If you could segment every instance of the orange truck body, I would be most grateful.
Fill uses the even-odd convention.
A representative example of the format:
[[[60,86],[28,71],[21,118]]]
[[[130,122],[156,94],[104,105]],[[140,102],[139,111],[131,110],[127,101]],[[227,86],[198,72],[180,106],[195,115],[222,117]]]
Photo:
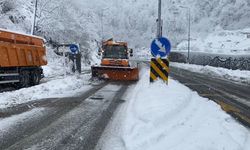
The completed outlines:
[[[47,64],[46,55],[46,50],[44,44],[44,40],[41,38],[33,36],[25,35],[8,31],[0,30],[0,67],[25,67],[38,66],[42,66]]]
[[[17,33],[0,29],[0,84],[13,84],[18,86],[16,87],[27,87],[31,85],[37,85],[40,81],[43,76],[43,70],[41,66],[47,65],[46,52],[45,44],[44,43],[44,39],[39,37]]]

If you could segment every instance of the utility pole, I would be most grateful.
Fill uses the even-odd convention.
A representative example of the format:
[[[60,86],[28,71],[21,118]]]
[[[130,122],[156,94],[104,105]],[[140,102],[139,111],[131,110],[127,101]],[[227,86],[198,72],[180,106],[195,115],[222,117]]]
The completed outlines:
[[[161,0],[159,0],[158,5],[158,12],[157,27],[157,38],[161,38],[162,36],[162,26],[161,11],[161,6],[162,8]]]
[[[178,7],[182,8],[187,9],[188,13],[188,52],[187,63],[190,63],[190,50],[191,36],[191,12],[189,7],[181,6]]]
[[[190,39],[191,41],[190,36],[191,32],[190,34],[191,30],[191,19],[190,8],[188,8],[188,23],[189,21],[188,25],[189,23],[188,28],[188,58],[187,62],[190,63]]]
[[[104,15],[105,12],[103,11],[105,11],[109,8],[107,6],[106,8],[102,8],[101,13],[101,34],[102,38],[101,36],[102,40],[101,42],[105,41],[104,40],[104,20],[105,22],[104,18],[105,20]]]
[[[102,36],[101,34],[102,38],[102,41],[101,42],[105,41],[104,40],[104,33],[103,20],[103,14],[104,16],[103,11],[105,10],[102,10],[101,17],[101,32]]]
[[[31,35],[34,35],[35,26],[36,22],[36,14],[37,10],[38,0],[35,0],[34,12],[33,16],[33,20],[31,32]]]

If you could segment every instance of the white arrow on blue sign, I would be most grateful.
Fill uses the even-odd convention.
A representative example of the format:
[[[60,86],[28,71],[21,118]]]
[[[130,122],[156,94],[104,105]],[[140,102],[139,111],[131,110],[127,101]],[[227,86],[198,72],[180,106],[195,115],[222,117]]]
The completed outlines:
[[[151,52],[154,57],[164,57],[168,55],[170,53],[171,49],[171,45],[170,41],[166,38],[162,37],[163,38],[158,38],[154,40],[153,41],[151,45]]]
[[[70,47],[69,47],[72,53],[77,53],[79,50],[78,46],[75,44],[71,44]]]

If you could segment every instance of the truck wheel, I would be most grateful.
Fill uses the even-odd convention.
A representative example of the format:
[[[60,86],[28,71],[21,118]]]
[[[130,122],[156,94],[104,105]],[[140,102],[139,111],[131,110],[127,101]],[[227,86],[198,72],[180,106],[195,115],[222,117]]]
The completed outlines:
[[[39,84],[41,79],[41,75],[39,70],[34,70],[36,71],[32,71],[30,75],[30,81],[31,85],[38,85]]]
[[[30,85],[30,80],[29,71],[21,71],[20,74],[19,80],[20,80],[19,84],[19,88],[29,87]]]

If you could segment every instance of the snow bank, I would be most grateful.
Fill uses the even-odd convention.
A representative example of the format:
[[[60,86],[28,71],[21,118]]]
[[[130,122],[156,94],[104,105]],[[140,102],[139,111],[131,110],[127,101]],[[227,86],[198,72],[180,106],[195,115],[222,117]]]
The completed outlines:
[[[111,149],[120,150],[164,150],[168,149],[175,150],[219,150],[224,149],[229,150],[233,150],[237,149],[246,150],[250,148],[250,131],[237,123],[232,117],[227,114],[215,103],[205,98],[200,97],[197,93],[192,91],[188,88],[173,80],[170,80],[168,87],[160,81],[152,84],[148,83],[149,76],[147,71],[132,91],[127,95],[125,104],[116,115],[113,121],[105,132],[104,139],[100,144],[103,150],[107,150]],[[112,133],[113,130],[116,133]]]
[[[45,80],[47,80],[49,78],[57,78],[63,75],[64,75],[65,70],[65,66],[64,68],[63,64],[65,60],[64,57],[58,55],[54,53],[54,49],[50,48],[52,47],[47,46],[46,48],[46,52],[48,64],[46,66],[42,66],[43,70],[44,70]],[[68,71],[68,67],[67,65],[67,70],[65,71]]]
[[[79,76],[68,76],[65,78],[59,79],[55,79],[45,83],[35,86],[14,91],[2,93],[0,93],[0,108],[4,108],[13,106],[17,104],[23,103],[36,100],[40,100],[46,98],[51,98],[66,97],[78,95],[82,92],[83,92],[91,88],[91,86],[89,83],[90,75],[81,75]]]
[[[214,32],[209,34],[206,38],[197,38],[196,40],[192,40],[191,43],[191,51],[196,52],[201,52],[217,54],[230,54],[235,55],[250,54],[250,28],[248,29],[238,30],[234,30],[232,31],[219,29],[214,31]],[[185,41],[180,43],[177,47],[177,51],[187,51],[187,41]]]
[[[171,66],[188,70],[194,72],[206,74],[221,78],[223,78],[236,82],[240,82],[250,84],[250,71],[236,70],[227,69],[223,68],[207,66],[203,66],[190,64],[176,63],[171,63]]]

